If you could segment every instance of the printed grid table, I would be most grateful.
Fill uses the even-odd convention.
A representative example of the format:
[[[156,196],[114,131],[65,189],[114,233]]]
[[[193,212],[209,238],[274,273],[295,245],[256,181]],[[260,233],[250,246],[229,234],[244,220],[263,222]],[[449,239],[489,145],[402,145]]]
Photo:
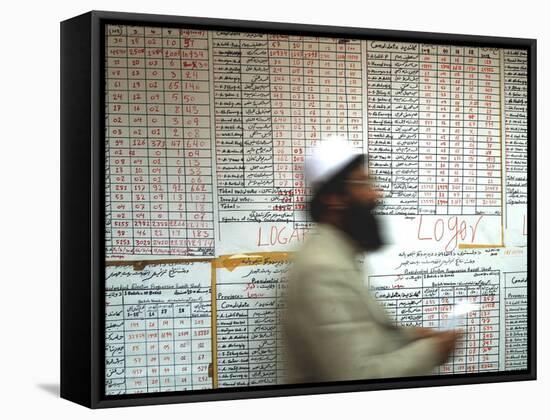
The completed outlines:
[[[186,391],[212,388],[212,346],[211,305],[210,264],[207,262],[149,266],[141,270],[136,270],[131,266],[108,266],[106,271],[105,310],[105,391],[107,395],[154,392]]]
[[[501,215],[502,169],[500,127],[500,55],[497,49],[429,45],[423,44],[367,41],[367,77],[369,169],[374,176],[383,194],[378,212],[382,214],[478,214]]]
[[[501,97],[500,50],[492,49],[308,37],[115,26],[107,26],[106,93],[106,241],[108,255],[163,255],[208,256],[214,253],[214,188],[217,183],[218,222],[291,222],[300,227],[311,226],[304,207],[311,193],[302,173],[305,157],[318,142],[331,137],[345,137],[359,150],[363,150],[363,131],[368,128],[368,167],[383,192],[378,212],[382,214],[477,214],[502,215]],[[364,102],[367,108],[367,118],[362,118]]]
[[[500,309],[500,271],[492,271],[480,273],[461,273],[373,276],[369,276],[370,288],[397,326],[437,328],[445,327],[454,305],[465,302],[476,306],[475,310],[459,321],[459,327],[464,333],[449,361],[437,369],[435,373],[445,374],[495,371],[499,369]]]
[[[330,38],[218,32],[212,34],[213,51],[217,174],[220,215],[220,222],[292,222],[304,226],[308,224],[305,205],[310,192],[304,180],[303,169],[305,156],[321,141],[333,137],[345,137],[359,152],[363,149],[362,76],[362,55],[360,41]]]
[[[212,168],[212,148],[210,138],[209,65],[207,32],[202,31],[116,26],[107,26],[106,50],[106,212],[107,218],[106,245],[107,255],[151,255],[212,256],[214,251]]]

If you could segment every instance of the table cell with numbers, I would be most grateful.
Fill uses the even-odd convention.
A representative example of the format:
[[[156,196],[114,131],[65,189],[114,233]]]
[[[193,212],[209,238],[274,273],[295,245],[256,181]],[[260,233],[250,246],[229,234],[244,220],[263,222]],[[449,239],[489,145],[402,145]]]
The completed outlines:
[[[437,81],[437,47],[428,45],[420,45],[419,58],[420,64],[419,77],[419,181],[418,210],[420,214],[436,214],[436,145],[437,97],[436,93]]]
[[[478,117],[478,167],[477,200],[477,213],[482,214],[501,214],[501,185],[502,169],[500,139],[500,66],[499,51],[495,49],[481,48],[479,54],[479,62],[478,97],[479,104]]]
[[[454,46],[367,41],[367,82],[369,129],[369,167],[383,193],[376,212],[383,214],[475,214],[500,215],[501,172],[500,137],[500,112],[497,105],[500,100],[500,62],[497,50]]]
[[[447,324],[455,305],[465,303],[473,304],[476,308],[464,318],[459,319],[457,328],[463,332],[453,353],[447,362],[435,370],[435,373],[446,374],[467,373],[498,370],[499,356],[499,272],[485,272],[473,279],[471,273],[459,273],[374,276],[369,276],[369,285],[375,297],[385,309],[387,314],[398,326],[409,327],[442,328]]]
[[[131,266],[107,267],[106,300],[106,319],[108,331],[106,338],[106,394],[123,393],[165,392],[212,388],[212,379],[208,374],[212,362],[210,290],[210,265],[206,263],[188,263],[182,266],[163,265],[136,271]]]
[[[110,147],[106,148],[110,191],[108,220],[110,224],[108,255],[125,257],[153,255],[204,256],[213,255],[213,194],[212,190],[208,72],[209,64],[206,32],[161,28],[122,26],[116,36],[106,34],[106,99],[107,139]]]

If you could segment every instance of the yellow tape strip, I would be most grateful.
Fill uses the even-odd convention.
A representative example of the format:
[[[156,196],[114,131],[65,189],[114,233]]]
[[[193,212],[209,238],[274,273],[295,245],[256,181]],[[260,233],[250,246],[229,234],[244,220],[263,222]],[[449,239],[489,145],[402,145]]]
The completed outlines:
[[[211,264],[211,333],[212,369],[211,375],[212,379],[212,383],[213,389],[218,389],[218,366],[217,343],[217,310],[216,287],[216,269],[214,259]]]
[[[105,266],[133,266],[134,270],[139,271],[143,270],[146,266],[151,265],[176,264],[181,264],[197,262],[211,262],[214,258],[196,258],[194,259],[170,259],[148,260],[113,260],[105,261]]]
[[[458,244],[458,248],[461,249],[465,249],[484,248],[502,248],[506,246],[503,244]]]
[[[261,252],[257,253],[224,255],[213,261],[213,265],[218,269],[224,268],[231,271],[241,266],[246,266],[263,265],[289,261],[293,257],[294,253],[290,252]]]

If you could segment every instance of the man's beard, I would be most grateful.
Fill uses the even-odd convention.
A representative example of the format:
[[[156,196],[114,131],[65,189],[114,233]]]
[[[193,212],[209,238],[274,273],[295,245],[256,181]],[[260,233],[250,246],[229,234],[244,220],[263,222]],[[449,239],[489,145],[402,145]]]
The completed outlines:
[[[381,233],[380,225],[378,219],[373,213],[376,204],[374,203],[368,205],[360,203],[353,203],[348,209],[345,216],[344,229],[348,235],[354,239],[364,251],[374,251],[381,247],[384,243]]]

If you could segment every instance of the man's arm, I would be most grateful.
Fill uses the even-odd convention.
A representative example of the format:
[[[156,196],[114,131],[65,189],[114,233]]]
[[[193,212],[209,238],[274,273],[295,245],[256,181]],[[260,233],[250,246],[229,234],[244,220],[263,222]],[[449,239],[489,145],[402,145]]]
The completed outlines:
[[[347,271],[313,270],[304,278],[299,315],[302,328],[302,336],[309,344],[311,355],[318,363],[328,380],[362,379],[429,374],[433,368],[444,362],[453,351],[457,333],[440,333],[425,328],[412,333],[413,329],[407,329],[409,336],[404,335],[404,328],[390,328],[385,324],[381,324],[377,311],[369,311],[365,305],[378,305],[374,299],[366,299],[346,281]]]

